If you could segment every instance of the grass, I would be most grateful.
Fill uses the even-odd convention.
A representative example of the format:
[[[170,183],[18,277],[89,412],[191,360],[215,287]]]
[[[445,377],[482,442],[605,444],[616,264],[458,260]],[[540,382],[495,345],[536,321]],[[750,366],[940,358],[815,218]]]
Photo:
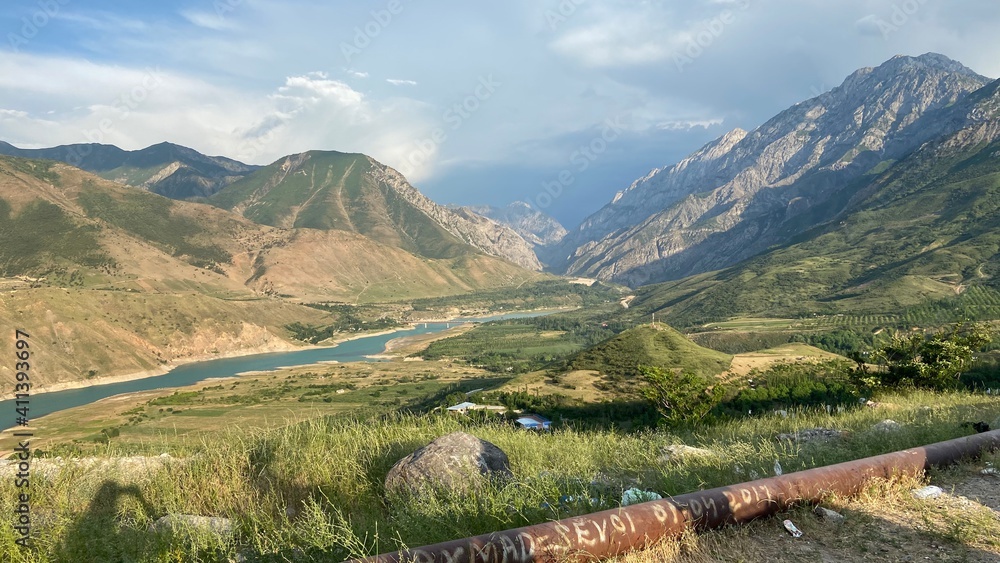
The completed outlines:
[[[195,266],[208,267],[231,262],[232,256],[222,248],[210,242],[209,231],[193,219],[172,214],[173,201],[164,197],[140,191],[122,193],[119,197],[91,188],[87,190],[86,186],[79,196],[79,203],[90,217],[99,218],[142,238],[160,245],[173,256],[184,257]]]
[[[97,227],[75,224],[61,207],[39,199],[29,204],[16,215],[12,215],[11,206],[0,197],[0,277],[49,273],[55,268],[65,268],[72,265],[97,268],[114,262],[102,249],[97,241]]]
[[[175,390],[165,389],[131,394],[60,412],[33,421],[37,436],[33,446],[56,455],[99,455],[111,444],[116,450],[136,455],[157,455],[167,449],[179,455],[199,450],[205,442],[218,440],[234,428],[249,432],[278,428],[294,420],[330,415],[377,416],[413,406],[422,406],[427,397],[437,396],[464,382],[475,381],[475,385],[464,385],[470,389],[482,387],[488,382],[484,372],[463,366],[399,361],[380,363],[353,363],[311,366],[209,381]],[[0,452],[12,452],[17,440],[8,433],[0,434]],[[107,432],[115,434],[109,441]]]
[[[825,410],[794,410],[788,418],[770,416],[742,419],[685,433],[560,430],[551,434],[526,433],[498,423],[477,424],[445,416],[395,416],[364,419],[341,416],[318,417],[275,429],[252,431],[233,428],[216,437],[206,437],[201,447],[183,452],[187,457],[149,474],[124,468],[89,471],[69,465],[48,475],[35,474],[32,505],[39,516],[34,531],[34,549],[24,554],[26,561],[70,560],[83,554],[138,561],[225,560],[241,553],[252,560],[330,560],[447,540],[615,506],[624,487],[635,486],[669,495],[766,476],[777,459],[788,472],[925,444],[966,434],[958,423],[971,420],[993,420],[1000,416],[1000,400],[982,395],[917,393],[881,398],[888,410],[860,408],[829,416]],[[415,499],[384,492],[381,480],[395,461],[438,436],[462,429],[497,444],[509,455],[516,482],[486,487],[471,495],[433,494]],[[159,535],[145,531],[151,521],[169,512],[231,517],[238,525],[233,543]],[[839,442],[796,445],[775,441],[775,434],[816,426],[834,427],[851,433]],[[677,443],[712,449],[716,455],[664,463],[658,460],[662,446]],[[904,425],[900,431],[887,434],[871,430],[872,425],[888,416]],[[13,490],[12,479],[0,481],[0,509],[9,513]],[[0,529],[0,549],[12,549],[12,530]],[[107,456],[131,453],[112,442],[102,452]],[[598,500],[584,505],[558,501],[566,496]],[[951,534],[958,542],[974,531],[965,527]]]
[[[571,368],[581,370],[593,370],[612,376],[627,378],[636,376],[638,366],[657,366],[694,372],[700,375],[715,376],[727,370],[731,364],[732,356],[699,346],[674,329],[661,324],[655,328],[647,326],[633,328],[578,354],[569,361]]]

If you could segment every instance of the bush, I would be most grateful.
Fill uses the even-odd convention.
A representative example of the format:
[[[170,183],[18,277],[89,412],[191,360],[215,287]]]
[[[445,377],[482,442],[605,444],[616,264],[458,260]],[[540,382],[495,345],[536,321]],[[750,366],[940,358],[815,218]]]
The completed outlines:
[[[690,372],[676,373],[658,368],[641,366],[638,370],[647,384],[642,390],[643,396],[653,404],[668,426],[682,426],[691,425],[700,421],[713,410],[716,405],[720,403],[725,394],[725,389],[712,378]]]
[[[993,329],[983,322],[970,325],[958,324],[950,330],[932,334],[920,333],[905,334],[895,333],[889,343],[875,350],[867,360],[859,354],[853,356],[858,365],[852,378],[860,385],[871,389],[892,388],[921,388],[940,391],[958,388],[961,374],[972,367],[975,359],[974,354],[992,341]],[[868,363],[875,363],[877,367],[873,370],[868,367]]]

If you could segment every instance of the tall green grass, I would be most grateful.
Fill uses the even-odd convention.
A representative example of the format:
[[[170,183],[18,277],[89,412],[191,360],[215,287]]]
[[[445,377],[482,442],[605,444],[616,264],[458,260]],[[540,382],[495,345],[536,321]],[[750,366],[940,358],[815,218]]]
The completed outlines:
[[[789,472],[935,442],[970,433],[959,425],[965,421],[993,421],[1000,417],[1000,399],[981,395],[916,393],[882,398],[892,410],[858,407],[840,414],[815,409],[744,419],[682,433],[561,430],[550,434],[524,432],[498,423],[475,424],[447,416],[391,416],[368,420],[328,417],[302,421],[274,431],[246,434],[234,431],[219,440],[202,444],[198,452],[150,474],[129,470],[125,462],[99,470],[69,465],[46,476],[37,470],[32,484],[35,546],[26,552],[15,547],[11,526],[0,526],[0,552],[10,561],[226,561],[240,555],[251,561],[332,560],[436,542],[617,506],[624,488],[635,486],[669,495],[771,475],[776,459]],[[435,491],[412,497],[384,491],[384,475],[397,460],[439,436],[462,429],[498,445],[510,456],[514,481],[488,484],[466,495]],[[169,512],[229,517],[238,524],[233,541],[195,534],[159,534],[146,531],[151,522]],[[846,438],[828,443],[796,444],[774,440],[778,433],[820,426],[850,431]],[[679,443],[711,449],[716,455],[661,461],[662,447]],[[15,491],[11,477],[0,480],[0,510],[10,515]],[[882,433],[871,430],[874,424],[889,417],[904,425],[898,432]],[[125,454],[111,446],[107,456]]]

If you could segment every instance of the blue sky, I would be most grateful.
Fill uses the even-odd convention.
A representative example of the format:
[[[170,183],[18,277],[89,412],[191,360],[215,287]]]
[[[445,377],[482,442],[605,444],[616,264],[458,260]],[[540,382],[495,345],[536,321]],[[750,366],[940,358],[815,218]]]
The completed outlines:
[[[736,127],[752,129],[780,110],[837,85],[856,68],[877,65],[896,54],[943,53],[990,77],[1000,77],[1000,4],[994,0],[967,0],[959,5],[941,0],[635,0],[383,1],[231,0],[137,3],[72,0],[42,0],[6,4],[0,23],[0,138],[23,148],[93,141],[134,149],[167,140],[207,152],[263,165],[289,153],[318,149],[366,153],[404,172],[418,188],[441,203],[503,203],[526,200],[572,226],[652,168],[669,165],[706,142]]]

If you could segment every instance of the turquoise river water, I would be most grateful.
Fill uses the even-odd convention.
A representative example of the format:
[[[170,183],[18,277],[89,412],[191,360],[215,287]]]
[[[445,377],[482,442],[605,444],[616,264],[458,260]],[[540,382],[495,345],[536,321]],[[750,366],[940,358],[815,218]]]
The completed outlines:
[[[335,346],[293,351],[252,355],[195,362],[179,366],[164,374],[140,379],[39,394],[30,396],[29,419],[36,419],[55,412],[88,404],[120,394],[192,385],[213,378],[231,377],[244,372],[274,370],[278,368],[313,364],[325,361],[351,362],[358,361],[382,361],[366,357],[384,352],[386,342],[396,338],[440,332],[461,322],[483,322],[502,319],[541,316],[550,312],[529,313],[518,313],[471,319],[458,319],[448,322],[436,322],[420,323],[414,327],[389,333],[369,336],[343,342]],[[12,426],[16,417],[14,400],[0,401],[0,427]]]

